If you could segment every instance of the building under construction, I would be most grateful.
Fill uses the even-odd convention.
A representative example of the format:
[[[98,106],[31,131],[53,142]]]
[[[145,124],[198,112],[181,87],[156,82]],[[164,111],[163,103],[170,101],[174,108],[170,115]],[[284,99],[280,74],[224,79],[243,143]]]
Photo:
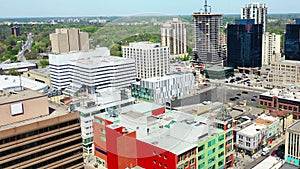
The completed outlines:
[[[212,14],[210,9],[207,9],[211,7],[207,5],[207,1],[205,1],[204,10],[204,12],[199,12],[193,13],[194,25],[194,29],[195,33],[194,37],[195,45],[194,49],[195,55],[195,60],[201,63],[207,64],[210,65],[222,65],[223,53],[221,50],[220,37],[220,30],[222,19],[223,14]]]

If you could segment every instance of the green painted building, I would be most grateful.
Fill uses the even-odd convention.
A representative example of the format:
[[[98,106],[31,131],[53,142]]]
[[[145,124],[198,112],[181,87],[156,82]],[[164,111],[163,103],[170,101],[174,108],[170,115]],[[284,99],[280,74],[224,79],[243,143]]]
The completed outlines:
[[[225,167],[225,132],[221,132],[221,133],[211,136],[210,138],[203,141],[199,143],[197,148],[198,150],[197,154],[198,164],[198,169],[224,169]]]

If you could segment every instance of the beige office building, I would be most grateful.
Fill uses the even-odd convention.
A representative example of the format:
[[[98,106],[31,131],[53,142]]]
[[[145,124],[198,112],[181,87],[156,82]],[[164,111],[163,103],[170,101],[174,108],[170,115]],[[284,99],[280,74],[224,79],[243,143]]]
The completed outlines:
[[[295,165],[295,169],[296,168],[300,166],[300,143],[299,145],[300,139],[300,121],[297,121],[288,127],[286,134],[285,145],[285,161],[290,164]]]
[[[281,55],[281,43],[280,45],[281,39],[281,35],[276,35],[275,33],[271,33],[267,32],[263,34],[263,38],[262,53],[262,65],[265,66],[269,66],[271,63],[271,61],[277,61],[280,59]]]
[[[187,27],[187,23],[186,23],[182,21],[177,18],[173,18],[173,20],[170,20],[165,23],[161,26],[161,42],[162,46],[168,46],[170,49],[170,55],[184,55],[188,54],[188,46]]]
[[[0,168],[73,168],[83,168],[83,164],[81,131],[78,113],[69,113],[57,107],[54,111],[49,112],[49,108],[46,96],[34,91],[26,90],[14,95],[0,96],[0,112],[1,116],[0,120]]]
[[[23,73],[23,76],[30,79],[43,83],[48,84],[46,85],[51,86],[50,72],[48,68],[45,68],[41,69],[33,69],[27,72]]]
[[[89,50],[89,37],[88,33],[82,32],[80,32],[80,30],[76,28],[65,28],[61,29],[57,29],[56,28],[55,33],[50,34],[50,38],[52,50],[53,53],[66,53],[70,52],[87,51]]]
[[[267,77],[267,81],[263,83],[263,87],[272,88],[284,88],[288,86],[295,85],[300,85],[300,62],[298,61],[282,60],[278,60],[280,61],[272,62],[271,61],[270,70],[270,71]]]
[[[122,46],[122,51],[124,59],[125,58],[135,59],[136,74],[137,78],[142,79],[150,78],[155,77],[159,77],[163,76],[168,73],[169,73],[170,69],[169,64],[169,58],[170,56],[169,51],[169,47],[165,46],[166,47],[161,47],[159,43],[143,42],[137,42],[133,43],[130,43],[129,46]]]

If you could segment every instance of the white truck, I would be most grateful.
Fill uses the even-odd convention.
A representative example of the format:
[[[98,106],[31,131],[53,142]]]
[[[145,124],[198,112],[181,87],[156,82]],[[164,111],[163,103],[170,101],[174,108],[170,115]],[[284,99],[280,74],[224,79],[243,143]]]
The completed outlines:
[[[264,149],[263,147],[262,154],[264,156],[265,156],[269,154],[270,152],[270,148],[269,147],[265,147]]]

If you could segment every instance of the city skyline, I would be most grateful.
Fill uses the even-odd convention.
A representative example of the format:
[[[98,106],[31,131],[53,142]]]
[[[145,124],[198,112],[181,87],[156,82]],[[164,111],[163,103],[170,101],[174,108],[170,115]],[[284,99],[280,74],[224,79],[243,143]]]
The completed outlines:
[[[121,16],[156,15],[189,15],[202,9],[204,4],[204,0],[185,0],[187,1],[173,0],[171,4],[170,1],[163,1],[155,0],[151,1],[139,0],[129,0],[132,2],[118,0],[110,1],[101,1],[91,0],[85,1],[75,0],[70,3],[70,1],[61,1],[55,0],[42,2],[35,0],[31,0],[21,1],[16,5],[14,1],[0,0],[1,4],[0,11],[0,18],[27,17],[56,17],[61,16],[65,17],[72,16]],[[242,7],[249,3],[255,2],[266,3],[270,13],[297,13],[298,0],[290,0],[288,4],[284,1],[266,0],[265,1],[259,0],[254,1],[248,0],[242,0],[237,2],[235,1],[226,2],[212,1],[208,1],[209,5],[212,6],[212,13],[231,14],[239,14]]]

